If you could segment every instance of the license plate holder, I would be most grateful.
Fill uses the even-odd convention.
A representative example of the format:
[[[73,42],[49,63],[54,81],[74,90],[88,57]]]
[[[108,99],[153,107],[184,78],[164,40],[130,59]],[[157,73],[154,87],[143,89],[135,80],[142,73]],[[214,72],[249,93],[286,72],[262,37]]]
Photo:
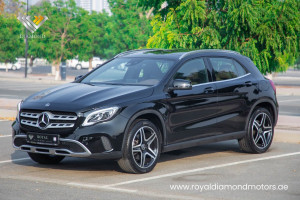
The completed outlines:
[[[27,136],[26,141],[29,143],[34,144],[49,145],[53,145],[55,146],[59,145],[59,135],[57,134],[53,134],[35,133],[28,133]]]

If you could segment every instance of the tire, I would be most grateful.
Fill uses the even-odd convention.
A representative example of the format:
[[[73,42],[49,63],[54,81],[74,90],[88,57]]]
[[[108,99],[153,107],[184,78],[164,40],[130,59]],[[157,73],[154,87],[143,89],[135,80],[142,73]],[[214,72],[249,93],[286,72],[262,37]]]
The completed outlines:
[[[271,145],[273,139],[274,133],[274,125],[273,118],[269,111],[264,108],[260,107],[256,109],[255,109],[250,118],[249,123],[248,121],[247,131],[246,135],[241,139],[240,138],[239,143],[241,150],[251,153],[263,153],[267,151]]]
[[[118,164],[122,170],[129,173],[133,173],[137,174],[146,173],[152,171],[156,164],[160,156],[161,150],[161,135],[160,131],[151,121],[143,119],[138,119],[133,122],[125,136],[122,159],[118,160]]]
[[[78,70],[81,70],[82,68],[83,67],[79,64],[78,64],[74,67]]]
[[[11,68],[13,71],[17,70],[17,67],[14,65],[13,64]]]
[[[61,162],[64,158],[64,156],[48,155],[45,154],[31,153],[28,152],[28,154],[32,160],[40,164],[57,164]]]

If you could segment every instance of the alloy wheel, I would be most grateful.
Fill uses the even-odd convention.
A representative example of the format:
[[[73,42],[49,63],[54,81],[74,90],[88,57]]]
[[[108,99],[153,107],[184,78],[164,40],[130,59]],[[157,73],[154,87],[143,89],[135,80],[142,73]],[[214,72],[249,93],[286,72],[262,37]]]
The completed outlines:
[[[133,138],[132,143],[132,156],[135,163],[141,168],[148,168],[153,165],[153,164],[157,158],[159,149],[159,141],[157,135],[157,134],[151,127],[147,126],[144,126],[139,129],[136,132]]]
[[[253,121],[252,128],[252,138],[254,142],[255,145],[260,149],[262,149],[268,146],[272,140],[273,130],[272,120],[270,118],[266,113],[262,112],[258,114],[257,115]]]

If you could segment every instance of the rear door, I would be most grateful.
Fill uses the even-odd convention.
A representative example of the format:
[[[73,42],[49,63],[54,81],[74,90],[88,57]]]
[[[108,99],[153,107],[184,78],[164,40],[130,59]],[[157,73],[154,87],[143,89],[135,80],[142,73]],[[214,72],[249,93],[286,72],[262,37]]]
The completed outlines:
[[[207,67],[207,64],[204,58],[195,58],[184,62],[174,75],[172,79],[179,79],[190,80],[193,86],[191,90],[177,90],[167,93],[168,98],[167,99],[170,109],[168,117],[170,133],[168,140],[169,144],[210,136],[214,134],[216,121],[215,116],[217,112],[217,98],[216,87],[212,80],[211,74]]]
[[[249,74],[244,67],[240,65],[237,61],[231,58],[221,57],[210,57],[207,61],[211,64],[213,71],[213,80],[214,78],[218,96],[218,106],[219,108],[217,114],[217,134],[223,134],[236,132],[243,131],[245,127],[246,119],[248,112],[247,102],[249,101],[249,92],[252,86],[252,82],[249,79]]]

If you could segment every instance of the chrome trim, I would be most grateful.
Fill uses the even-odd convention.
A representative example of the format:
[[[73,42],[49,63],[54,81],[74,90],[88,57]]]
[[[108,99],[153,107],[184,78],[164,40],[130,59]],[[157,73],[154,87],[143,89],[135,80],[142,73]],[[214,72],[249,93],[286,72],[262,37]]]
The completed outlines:
[[[47,113],[49,117],[50,120],[69,120],[74,121],[72,120],[77,120],[77,116],[73,115],[67,115],[53,114],[49,112],[34,113],[26,112],[21,112],[20,116],[22,117],[33,118],[39,118],[40,115],[44,113]]]
[[[47,128],[70,128],[74,127],[75,124],[73,123],[51,123],[45,128],[49,129]],[[38,124],[37,126],[37,121],[34,121],[22,119],[21,121],[21,125],[22,124],[30,126],[39,128]]]
[[[192,85],[192,87],[197,86],[205,85],[209,84],[213,84],[215,82],[205,82],[207,83],[203,83]]]
[[[80,146],[86,152],[81,153],[75,152],[73,152],[67,149],[59,149],[54,147],[50,148],[46,147],[41,147],[29,145],[22,145],[18,147],[14,145],[14,140],[17,138],[22,138],[26,139],[26,135],[16,135],[13,139],[13,147],[17,150],[34,153],[46,154],[63,156],[82,157],[87,157],[91,155],[92,154],[88,149],[87,147],[86,147],[81,143],[75,140],[70,139],[66,139],[60,138],[59,140],[62,142],[67,142],[74,143]],[[62,152],[66,152],[67,153],[62,153]],[[49,152],[44,152],[47,151]]]
[[[38,127],[37,122],[38,121],[34,121],[22,119],[21,122],[21,124],[28,125],[29,126]]]
[[[225,80],[215,81],[209,82],[198,84],[192,85],[192,87],[197,86],[209,84],[217,83],[229,81],[235,80],[245,77],[249,75],[251,75],[251,73],[247,73],[247,74],[234,78],[229,79]]]
[[[22,117],[33,118],[38,118],[39,117],[41,113],[35,113],[25,112],[21,112],[20,116]]]
[[[47,128],[70,128],[74,127],[75,124],[73,123],[52,123],[48,125]]]
[[[51,113],[51,112],[44,112],[39,113],[25,112],[21,112],[20,115],[22,117],[30,118],[36,120],[21,119],[21,124],[22,124],[38,128],[42,129],[53,128],[71,128],[75,126],[75,122],[73,121],[76,121],[78,117],[75,115],[54,114]],[[43,128],[40,127],[38,123],[38,120],[41,115],[45,114],[45,113],[49,116],[49,120],[54,120],[69,121],[71,122],[59,123],[57,122],[53,123],[53,122],[51,123],[47,126]]]
[[[215,81],[213,81],[217,83],[224,82],[234,80],[236,80],[247,76],[251,74],[252,73],[247,73],[247,74],[234,78],[229,79],[225,80]]]

